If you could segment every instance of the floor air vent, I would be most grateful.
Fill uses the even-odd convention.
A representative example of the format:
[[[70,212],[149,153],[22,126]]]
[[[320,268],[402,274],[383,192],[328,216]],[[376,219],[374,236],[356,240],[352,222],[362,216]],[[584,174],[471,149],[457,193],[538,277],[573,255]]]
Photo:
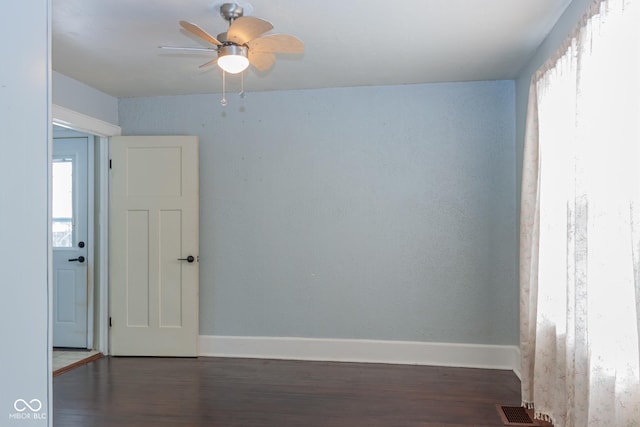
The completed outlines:
[[[520,406],[516,406],[496,405],[499,414],[505,426],[538,426],[541,425],[532,419],[532,418],[525,408]]]

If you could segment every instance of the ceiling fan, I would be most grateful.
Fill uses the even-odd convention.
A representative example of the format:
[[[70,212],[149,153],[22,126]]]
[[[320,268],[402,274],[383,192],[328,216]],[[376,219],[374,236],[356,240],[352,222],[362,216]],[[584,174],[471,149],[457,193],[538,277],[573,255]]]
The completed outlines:
[[[220,14],[229,24],[228,30],[214,37],[197,25],[186,21],[179,21],[180,26],[186,31],[215,46],[211,48],[181,47],[159,46],[164,49],[171,49],[195,51],[212,51],[217,52],[217,57],[201,65],[200,68],[216,64],[225,72],[233,74],[241,73],[250,65],[261,71],[265,71],[272,67],[275,62],[275,53],[304,53],[304,45],[302,41],[294,36],[286,34],[265,34],[273,29],[273,25],[267,21],[250,16],[243,16],[244,8],[236,3],[223,3],[220,7]]]

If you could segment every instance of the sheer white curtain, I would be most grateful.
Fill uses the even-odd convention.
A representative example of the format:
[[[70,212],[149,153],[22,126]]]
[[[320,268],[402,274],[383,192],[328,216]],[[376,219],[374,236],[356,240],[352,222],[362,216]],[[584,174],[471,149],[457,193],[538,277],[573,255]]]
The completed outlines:
[[[522,379],[523,404],[535,408],[536,416],[550,420],[558,427],[613,426],[640,426],[640,212],[640,0],[597,0],[563,46],[535,75],[531,83],[524,156],[521,211],[520,288]]]

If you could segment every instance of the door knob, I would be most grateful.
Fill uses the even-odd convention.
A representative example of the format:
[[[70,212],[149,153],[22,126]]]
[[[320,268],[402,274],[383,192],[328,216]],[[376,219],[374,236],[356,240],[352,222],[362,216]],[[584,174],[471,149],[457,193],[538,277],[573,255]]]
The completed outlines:
[[[78,258],[68,259],[68,261],[72,262],[76,262],[83,263],[85,261],[85,257],[83,256],[79,256]]]
[[[190,255],[185,258],[181,258],[177,260],[183,261],[182,260],[189,262],[187,263],[191,263],[195,261],[195,258],[192,256]]]

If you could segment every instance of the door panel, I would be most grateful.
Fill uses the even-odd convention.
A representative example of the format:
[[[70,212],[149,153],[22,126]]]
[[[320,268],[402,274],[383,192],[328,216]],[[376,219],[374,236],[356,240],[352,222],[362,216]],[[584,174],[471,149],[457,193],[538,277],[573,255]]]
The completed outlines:
[[[180,300],[183,292],[183,284],[181,278],[181,271],[184,266],[181,262],[176,262],[182,255],[181,229],[182,219],[182,212],[177,210],[159,211],[159,255],[161,263],[161,268],[159,280],[159,319],[160,327],[183,327],[183,321],[182,306],[174,302]]]
[[[53,225],[53,347],[88,348],[88,255],[87,227],[88,217],[88,137],[74,137],[72,138],[54,138],[53,144],[52,209]]]
[[[112,169],[111,208],[111,353],[115,355],[158,356],[196,356],[198,337],[198,146],[196,137],[158,137],[113,137],[111,144]],[[188,256],[193,256],[193,262],[185,261]]]
[[[83,303],[81,301],[77,301],[76,288],[76,272],[72,269],[57,268],[56,271],[56,281],[58,285],[55,289],[58,309],[55,318],[58,323],[78,323],[77,314],[75,310],[76,306]]]
[[[149,327],[149,300],[150,292],[149,285],[150,279],[149,272],[149,211],[126,211],[126,234],[125,261],[127,275],[125,283],[125,289],[126,323],[128,327]],[[114,232],[119,231],[115,228]]]

